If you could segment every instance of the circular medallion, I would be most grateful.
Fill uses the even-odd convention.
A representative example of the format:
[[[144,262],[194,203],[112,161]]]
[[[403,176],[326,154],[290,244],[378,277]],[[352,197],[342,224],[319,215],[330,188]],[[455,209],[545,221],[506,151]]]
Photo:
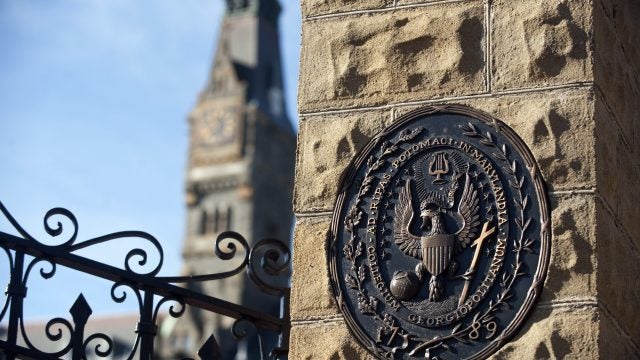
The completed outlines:
[[[331,281],[335,297],[352,333],[371,352],[383,359],[483,359],[499,349],[517,330],[531,310],[539,294],[547,269],[550,249],[549,210],[544,183],[533,156],[524,143],[507,125],[490,116],[461,105],[446,105],[420,109],[407,114],[375,137],[356,157],[344,177],[334,212],[329,241],[329,257]]]

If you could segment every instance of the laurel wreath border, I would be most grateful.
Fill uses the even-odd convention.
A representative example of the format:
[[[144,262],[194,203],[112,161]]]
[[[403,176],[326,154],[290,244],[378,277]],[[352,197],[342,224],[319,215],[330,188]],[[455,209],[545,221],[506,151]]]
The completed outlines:
[[[530,238],[524,239],[525,232],[532,222],[531,218],[524,219],[530,197],[522,192],[526,175],[519,176],[520,168],[515,160],[510,161],[505,144],[499,145],[488,131],[485,137],[474,125],[469,123],[465,135],[471,137],[479,137],[482,144],[495,149],[494,156],[507,164],[506,170],[515,178],[508,183],[519,194],[519,199],[515,201],[520,210],[520,216],[515,220],[521,234],[514,241],[515,260],[510,273],[504,272],[500,284],[503,288],[494,301],[490,299],[489,308],[483,313],[477,313],[470,325],[459,331],[460,324],[452,330],[450,335],[425,341],[414,348],[412,356],[417,349],[425,349],[425,358],[435,360],[440,358],[430,356],[430,352],[440,348],[456,353],[455,347],[444,342],[453,339],[465,343],[470,343],[463,336],[478,330],[478,325],[486,324],[493,320],[495,312],[502,306],[510,307],[507,301],[513,296],[510,292],[517,278],[528,274],[521,269],[526,265],[520,258],[523,252],[534,253],[532,246],[536,241]],[[356,261],[363,253],[363,243],[352,230],[361,221],[364,212],[359,208],[362,196],[370,190],[374,179],[370,174],[381,167],[387,160],[381,159],[399,149],[400,144],[415,137],[418,133],[404,140],[402,134],[396,143],[385,141],[382,145],[380,159],[374,163],[370,157],[356,202],[345,216],[345,226],[351,234],[350,243],[345,246],[345,257],[352,263],[351,270],[356,281],[351,283],[359,292],[359,307],[364,314],[372,316],[383,322],[383,327],[378,330],[378,336],[391,328],[406,333],[403,329],[395,327],[395,318],[388,314],[380,315],[377,311],[379,300],[372,296],[368,297],[362,284],[366,278],[366,265],[362,265],[357,269]],[[519,311],[514,318],[491,343],[473,358],[482,357],[492,353],[501,344],[507,341],[513,334],[514,328],[519,326],[520,321],[531,309],[530,303],[537,299],[542,281],[545,277],[548,264],[548,207],[544,189],[544,183],[539,174],[535,161],[530,156],[523,161],[533,164],[528,169],[541,202],[541,239],[546,247],[542,247],[537,271],[531,287],[533,294],[527,296],[523,306],[527,305],[525,313]],[[491,117],[459,105],[431,106],[420,111],[422,115],[451,111],[473,117],[491,125],[486,119],[493,120],[493,125],[499,133],[499,121]],[[397,348],[406,348],[409,341],[418,341],[405,334],[403,345],[383,352],[372,342],[366,347],[373,353],[384,358],[392,359]],[[348,323],[354,323],[353,317],[345,310],[341,293],[337,291],[338,303]],[[381,137],[394,129],[389,129],[376,137],[361,153],[365,153],[378,143]],[[359,330],[352,329],[361,340],[367,337]],[[340,193],[338,203],[344,199],[344,187]],[[347,255],[347,245],[352,245],[351,255]],[[515,143],[516,147],[523,154],[522,145]],[[335,279],[331,279],[335,290]],[[404,118],[410,118],[408,113]]]

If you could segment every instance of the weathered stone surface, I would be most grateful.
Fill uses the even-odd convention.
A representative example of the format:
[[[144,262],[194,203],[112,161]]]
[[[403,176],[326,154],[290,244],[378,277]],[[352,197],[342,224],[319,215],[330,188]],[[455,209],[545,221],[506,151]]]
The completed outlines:
[[[640,129],[636,129],[634,133],[633,150],[633,154],[638,158],[640,157]],[[638,159],[638,163],[639,161],[640,163],[640,159]]]
[[[302,0],[301,5],[303,17],[322,15],[332,13],[338,13],[347,11],[358,10],[379,9],[388,6],[392,6],[395,0]]]
[[[515,359],[524,360],[533,359],[537,360],[548,359],[599,359],[598,352],[598,343],[600,316],[598,309],[593,307],[579,308],[562,308],[554,309],[537,307],[525,325],[518,333],[519,335],[490,358],[494,360],[508,360]]]
[[[326,323],[319,322],[314,324],[310,324],[298,325],[294,323],[291,331],[289,359],[312,360],[351,360],[360,359],[364,360],[369,359],[373,360],[374,358],[352,338],[343,322],[334,323],[336,322]]]
[[[547,0],[534,2],[526,1],[498,0],[492,3],[492,82],[493,90],[534,87],[543,85],[560,84],[592,80],[591,55],[591,40],[589,36],[591,29],[590,3],[586,1]]]
[[[339,310],[335,304],[331,290],[329,280],[326,251],[326,244],[327,232],[330,226],[330,217],[308,219],[299,219],[296,224],[293,245],[293,268],[290,310],[292,319],[306,319],[338,314]]]
[[[600,96],[596,96],[595,110],[596,128],[594,134],[596,143],[595,144],[596,149],[595,153],[596,157],[596,177],[598,193],[609,205],[613,210],[618,208],[617,194],[620,183],[620,176],[611,176],[619,171],[619,164],[617,152],[619,149],[619,143],[623,142],[619,129],[614,119],[607,110],[607,106],[604,100]]]
[[[611,209],[623,229],[634,241],[637,247],[640,247],[640,227],[637,222],[640,217],[640,193],[634,191],[640,178],[640,159],[628,148],[628,144],[612,116],[607,112],[607,107],[603,100],[598,97],[596,104],[596,154],[597,186],[598,192]]]
[[[638,203],[640,196],[635,190],[638,186],[638,179],[640,179],[640,159],[629,149],[628,144],[615,121],[608,111],[605,101],[598,96],[596,100],[596,161],[598,192],[609,208],[626,234],[634,241],[636,247],[640,247],[640,227],[637,222],[640,217],[640,207]]]
[[[616,218],[619,224],[630,237],[635,241],[636,247],[640,247],[640,228],[638,221],[640,217],[640,194],[636,190],[640,176],[640,159],[629,147],[628,139],[624,135],[617,123],[609,112],[609,108],[604,100],[599,95],[596,100],[596,154],[597,186],[598,192],[611,210]]]
[[[618,168],[608,175],[615,177],[618,182],[616,199],[617,207],[615,210],[616,216],[619,221],[621,226],[635,242],[640,248],[640,193],[638,189],[640,182],[640,167],[637,162],[637,157],[631,154],[624,143],[618,141],[617,148],[618,148],[616,158],[610,160],[618,162]]]
[[[594,26],[598,26],[596,30],[600,31],[603,24],[595,22],[601,15],[603,20],[607,21],[610,30],[614,33],[617,40],[621,45],[625,57],[628,63],[636,67],[636,71],[640,71],[640,48],[636,45],[640,36],[640,22],[637,21],[640,17],[640,3],[636,1],[620,0],[597,0],[593,2],[594,8]],[[596,44],[596,52],[600,45]]]
[[[304,17],[350,11],[420,3],[426,6],[304,20],[299,103],[303,117],[300,128],[295,205],[297,212],[329,211],[333,208],[340,176],[354,156],[376,133],[392,122],[389,109],[360,111],[335,115],[313,114],[327,110],[399,104],[392,109],[399,115],[416,107],[405,103],[463,96],[457,101],[488,112],[512,126],[533,151],[552,195],[552,247],[550,265],[540,302],[515,339],[491,358],[496,359],[640,359],[640,319],[637,307],[640,302],[640,225],[640,197],[636,191],[640,177],[640,132],[637,128],[640,99],[640,2],[624,0],[596,0],[592,1],[544,0],[534,2],[503,0],[491,0],[491,74],[485,74],[485,30],[483,2],[473,0],[450,3],[425,0],[303,0]],[[326,232],[329,227],[329,217],[299,219],[296,234],[292,304],[294,323],[292,334],[292,359],[347,359],[370,358],[348,333],[333,302],[326,267]],[[503,91],[594,81],[594,88],[576,84],[572,89],[540,90],[507,94]],[[494,93],[486,95],[485,77],[490,77]]]
[[[307,21],[303,27],[301,61],[301,71],[299,81],[299,110],[303,112],[344,107],[354,107],[423,99],[455,94],[473,94],[485,90],[484,73],[484,9],[481,2],[438,4],[433,6],[346,16],[335,18]]]
[[[640,302],[640,255],[630,240],[616,224],[614,218],[605,208],[600,201],[597,207],[598,219],[596,227],[597,231],[597,239],[596,252],[598,264],[597,285],[599,297],[621,328],[634,339],[640,338],[640,317],[638,313],[638,306]]]
[[[419,5],[428,6],[442,2],[449,1],[447,0],[396,0],[396,2],[398,6],[407,5]],[[470,2],[482,2],[482,0],[465,0],[463,1]]]
[[[640,56],[634,60],[629,52],[638,50],[627,50],[628,47],[637,48],[637,40],[640,35],[640,30],[638,30],[635,44],[623,44],[624,39],[620,39],[617,27],[620,18],[625,18],[629,15],[620,15],[618,11],[626,9],[618,3],[617,11],[601,6],[596,6],[594,10],[595,43],[594,68],[594,77],[595,81],[621,129],[625,140],[636,155],[640,154],[636,142],[638,130],[637,114],[640,110],[640,102],[636,100],[640,97],[640,62]]]
[[[532,150],[547,184],[550,190],[557,190],[595,187],[595,173],[594,107],[594,97],[591,89],[580,89],[578,90],[559,90],[551,92],[539,92],[527,94],[504,95],[461,100],[451,102],[464,104],[491,114],[511,126]],[[416,108],[416,106],[398,107],[396,112],[398,116]]]
[[[294,212],[302,212],[316,210],[329,210],[333,209],[341,175],[357,152],[376,134],[391,122],[391,115],[389,111],[367,111],[347,114],[316,116],[305,116],[301,118],[296,169],[296,179],[294,192]]]
[[[594,299],[597,295],[595,270],[597,269],[596,254],[594,250],[596,242],[595,225],[596,221],[595,196],[591,195],[583,195],[581,196],[556,196],[551,198],[552,214],[552,235],[551,258],[548,272],[540,302],[563,301],[567,299]]]
[[[605,314],[600,320],[600,327],[598,343],[598,347],[600,359],[640,359],[640,346],[631,342],[637,339],[629,339],[625,334],[621,333],[618,325],[613,322],[615,321]]]

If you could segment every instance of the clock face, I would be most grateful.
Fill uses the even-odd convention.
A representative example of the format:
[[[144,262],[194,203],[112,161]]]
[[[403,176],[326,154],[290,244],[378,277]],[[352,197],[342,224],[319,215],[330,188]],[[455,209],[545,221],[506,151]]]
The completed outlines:
[[[193,115],[191,126],[191,161],[193,165],[204,165],[217,163],[235,158],[241,155],[242,149],[242,139],[241,139],[243,124],[242,109],[237,98],[229,99],[218,99],[214,102],[206,104],[202,104]]]
[[[238,123],[237,108],[213,108],[203,111],[201,117],[194,123],[193,134],[194,145],[207,147],[227,145],[233,143],[236,138],[236,131]]]

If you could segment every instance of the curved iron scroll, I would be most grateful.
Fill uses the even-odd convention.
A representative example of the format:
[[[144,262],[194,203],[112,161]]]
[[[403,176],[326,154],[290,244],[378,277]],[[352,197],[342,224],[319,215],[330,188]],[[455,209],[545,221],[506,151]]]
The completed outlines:
[[[109,294],[114,302],[123,303],[131,292],[137,301],[140,316],[135,329],[136,337],[128,358],[149,359],[154,358],[154,338],[157,332],[160,307],[169,302],[169,315],[176,318],[184,315],[187,305],[235,319],[232,331],[235,338],[240,339],[247,335],[247,328],[257,334],[261,357],[266,358],[265,350],[270,351],[268,357],[274,359],[286,359],[288,351],[289,329],[288,309],[289,297],[288,276],[282,284],[268,280],[288,275],[291,255],[287,246],[278,240],[268,239],[259,241],[252,246],[242,235],[231,231],[223,232],[216,238],[214,252],[223,261],[239,262],[232,270],[211,274],[188,276],[158,276],[164,260],[164,253],[159,241],[148,233],[137,231],[122,231],[78,242],[78,220],[69,210],[62,208],[51,209],[44,215],[44,231],[54,239],[65,239],[54,245],[45,244],[26,231],[0,201],[0,211],[20,236],[0,231],[0,245],[8,259],[10,278],[4,303],[0,309],[0,323],[6,322],[6,336],[0,339],[0,350],[7,359],[23,358],[56,359],[69,356],[73,359],[84,359],[88,357],[107,358],[113,353],[114,341],[103,333],[85,334],[84,329],[92,310],[81,292],[70,310],[71,320],[56,317],[46,324],[45,332],[48,340],[57,344],[57,352],[47,352],[34,345],[24,327],[23,302],[27,295],[27,285],[31,272],[37,268],[41,277],[46,280],[54,276],[59,265],[108,280],[113,283]],[[279,297],[282,305],[279,317],[267,314],[179,286],[174,284],[218,280],[237,275],[245,270],[261,291]],[[156,261],[149,265],[151,257],[147,250],[138,247],[128,250],[121,267],[112,266],[77,254],[79,250],[125,238],[138,238],[149,244],[156,253]],[[222,354],[215,338],[212,334],[198,352],[198,358],[205,360],[218,359]],[[278,342],[273,349],[263,349],[262,334],[266,331],[278,333]],[[67,232],[63,223],[71,224],[72,230]],[[154,301],[156,295],[160,300]]]

